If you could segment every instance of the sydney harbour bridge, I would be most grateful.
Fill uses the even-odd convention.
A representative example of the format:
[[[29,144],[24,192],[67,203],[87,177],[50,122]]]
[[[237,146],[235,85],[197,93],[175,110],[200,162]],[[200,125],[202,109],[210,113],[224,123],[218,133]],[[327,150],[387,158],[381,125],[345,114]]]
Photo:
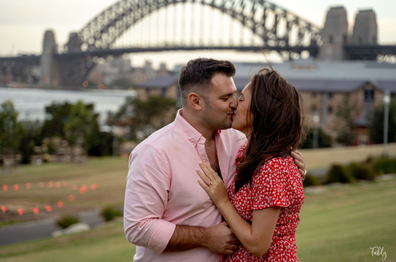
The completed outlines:
[[[303,52],[319,59],[340,60],[375,60],[379,57],[387,58],[396,56],[396,46],[388,45],[378,45],[376,17],[372,10],[364,11],[360,17],[361,28],[355,29],[358,17],[356,19],[353,34],[348,33],[348,25],[345,8],[341,7],[332,8],[328,13],[324,27],[316,25],[290,11],[264,0],[120,0],[93,18],[78,32],[70,34],[68,42],[58,50],[53,31],[45,32],[42,55],[22,55],[15,57],[0,57],[0,74],[7,72],[19,77],[22,82],[27,79],[33,66],[41,65],[41,84],[51,87],[79,87],[101,57],[118,56],[127,53],[156,52],[184,50],[223,50],[250,51],[276,51],[286,60],[297,59]]]

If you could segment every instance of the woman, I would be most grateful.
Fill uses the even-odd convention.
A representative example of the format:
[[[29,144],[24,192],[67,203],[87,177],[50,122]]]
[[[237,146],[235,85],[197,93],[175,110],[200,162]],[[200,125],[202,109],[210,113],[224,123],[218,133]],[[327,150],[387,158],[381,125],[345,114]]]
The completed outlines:
[[[202,179],[198,181],[204,190],[208,193],[241,244],[233,255],[225,255],[225,261],[298,261],[295,237],[296,228],[299,222],[299,214],[304,198],[301,176],[297,167],[294,163],[290,150],[299,146],[302,135],[302,112],[300,104],[300,98],[297,90],[274,70],[264,69],[255,75],[241,93],[233,120],[232,127],[245,133],[248,139],[247,145],[241,147],[236,157],[237,173],[235,179],[228,189],[228,193],[220,177],[205,162],[200,165],[203,172],[196,170]]]

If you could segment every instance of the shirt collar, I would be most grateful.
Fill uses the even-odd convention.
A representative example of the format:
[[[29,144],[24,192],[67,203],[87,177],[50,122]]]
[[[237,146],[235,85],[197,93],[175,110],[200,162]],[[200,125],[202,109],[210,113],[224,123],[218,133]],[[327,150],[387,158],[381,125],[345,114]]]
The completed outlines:
[[[199,143],[205,143],[206,139],[190,124],[182,117],[183,112],[182,109],[179,109],[176,115],[175,124],[179,130],[180,130],[185,134],[187,138],[191,143],[194,147]],[[219,136],[222,130],[218,130],[215,135],[215,137]]]

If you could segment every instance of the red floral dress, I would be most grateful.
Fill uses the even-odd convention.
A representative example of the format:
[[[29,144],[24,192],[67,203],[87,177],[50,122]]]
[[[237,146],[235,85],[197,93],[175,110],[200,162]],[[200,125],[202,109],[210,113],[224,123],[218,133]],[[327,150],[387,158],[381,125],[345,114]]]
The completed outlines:
[[[261,257],[256,257],[252,254],[241,244],[238,249],[234,254],[225,256],[223,261],[285,261],[289,262],[294,261],[298,261],[295,234],[299,220],[299,213],[304,200],[303,188],[300,174],[293,158],[290,156],[286,158],[275,158],[268,161],[258,170],[254,174],[252,182],[252,188],[248,182],[235,194],[235,182],[232,183],[228,189],[229,198],[238,212],[246,221],[251,222],[252,220],[253,211],[275,206],[282,207],[276,225],[270,246],[268,252]],[[239,150],[235,162],[238,167],[246,147],[242,146]]]

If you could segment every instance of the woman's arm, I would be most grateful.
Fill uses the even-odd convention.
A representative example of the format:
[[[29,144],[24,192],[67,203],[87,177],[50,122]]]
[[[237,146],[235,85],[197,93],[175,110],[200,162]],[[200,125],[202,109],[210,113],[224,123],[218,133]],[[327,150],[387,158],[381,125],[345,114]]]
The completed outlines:
[[[198,170],[197,171],[202,180],[198,180],[199,183],[212,199],[212,200],[219,210],[235,235],[247,250],[248,250],[254,255],[258,257],[262,256],[267,252],[271,242],[273,234],[280,211],[281,207],[271,207],[253,211],[252,225],[250,224],[241,217],[231,202],[228,197],[227,191],[223,182],[214,170],[209,166],[205,164],[199,165],[205,174]]]
[[[218,208],[235,235],[247,250],[257,257],[261,257],[268,251],[279,215],[281,207],[272,207],[253,211],[252,225],[250,224],[241,217],[229,200],[218,206]]]

